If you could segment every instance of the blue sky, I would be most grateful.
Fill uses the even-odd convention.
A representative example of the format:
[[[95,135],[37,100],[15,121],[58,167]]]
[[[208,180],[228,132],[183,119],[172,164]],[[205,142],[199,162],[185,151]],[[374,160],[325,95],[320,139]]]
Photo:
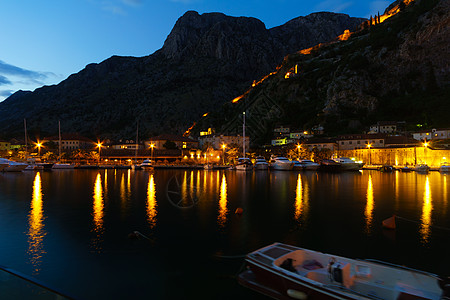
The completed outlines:
[[[367,17],[385,9],[391,1],[375,0],[254,0],[45,0],[41,1],[31,0],[1,0],[0,5],[0,102],[17,90],[31,90],[44,85],[57,84],[73,73],[77,73],[90,63],[98,63],[114,55],[131,56],[145,56],[153,53],[162,47],[165,39],[179,17],[189,10],[194,10],[200,13],[213,12],[221,12],[231,16],[245,16],[258,18],[269,28],[281,25],[293,18],[319,11],[329,11],[345,13],[355,17]]]

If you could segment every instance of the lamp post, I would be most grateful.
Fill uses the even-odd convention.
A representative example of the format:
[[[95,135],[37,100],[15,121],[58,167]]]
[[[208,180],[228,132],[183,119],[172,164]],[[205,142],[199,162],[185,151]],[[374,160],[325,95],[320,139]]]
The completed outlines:
[[[224,144],[222,144],[223,154],[223,165],[225,165],[224,158],[225,160],[225,151],[226,145]]]
[[[39,141],[36,145],[38,149],[38,157],[40,157],[41,149],[42,144],[41,144]]]
[[[427,161],[427,148],[429,144],[426,139],[425,137],[423,145],[424,147],[424,162],[426,165]]]
[[[153,150],[155,145],[152,143],[150,144],[151,152],[151,163],[153,163]]]
[[[101,149],[102,145],[99,141],[97,144],[99,156],[98,157],[98,163],[99,165],[101,154]]]
[[[369,165],[371,165],[371,146],[373,145],[369,144],[368,143],[367,147],[369,150]]]
[[[297,146],[298,154],[298,159],[300,159],[300,153],[301,145],[298,144]]]

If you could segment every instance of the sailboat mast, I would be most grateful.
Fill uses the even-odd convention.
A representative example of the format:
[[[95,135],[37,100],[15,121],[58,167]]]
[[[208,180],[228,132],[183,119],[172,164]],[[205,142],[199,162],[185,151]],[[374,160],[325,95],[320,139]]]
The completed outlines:
[[[60,124],[60,120],[58,120],[58,124],[59,136],[59,142],[58,146],[59,146],[58,162],[62,161],[61,160],[61,137]]]
[[[137,125],[136,138],[135,153],[135,164],[137,163],[137,159],[138,145],[139,145],[138,142],[138,123],[137,121]]]
[[[243,156],[245,159],[246,155],[245,139],[245,110],[243,113]]]
[[[28,149],[27,144],[27,132],[26,123],[26,119],[24,119],[24,124],[25,140],[25,158],[27,161],[27,147]]]

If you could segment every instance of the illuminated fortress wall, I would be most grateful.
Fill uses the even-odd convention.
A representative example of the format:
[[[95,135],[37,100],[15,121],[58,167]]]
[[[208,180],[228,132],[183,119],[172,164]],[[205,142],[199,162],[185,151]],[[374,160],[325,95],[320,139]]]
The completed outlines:
[[[444,162],[450,162],[450,150],[435,150],[425,147],[412,147],[410,148],[396,148],[372,149],[342,150],[338,152],[338,156],[353,157],[357,160],[362,160],[365,164],[380,165],[396,165],[400,166],[409,165],[413,165],[423,163],[433,167],[438,167]]]

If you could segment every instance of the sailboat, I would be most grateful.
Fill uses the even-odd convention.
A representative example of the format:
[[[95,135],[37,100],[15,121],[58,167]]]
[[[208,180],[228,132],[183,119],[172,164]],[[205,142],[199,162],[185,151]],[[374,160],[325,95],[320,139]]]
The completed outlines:
[[[131,169],[134,170],[140,170],[142,169],[141,165],[138,165],[137,162],[137,154],[139,145],[138,140],[138,122],[137,125],[136,137],[135,152],[135,160],[134,164],[131,165]]]
[[[60,121],[58,121],[59,139],[58,146],[59,146],[58,150],[59,150],[57,163],[53,164],[52,169],[74,169],[75,165],[73,164],[61,163],[61,149],[62,145],[60,125]]]
[[[238,161],[236,166],[236,170],[243,171],[249,171],[253,169],[253,165],[250,159],[246,157],[245,137],[245,110],[243,113],[243,156],[242,158],[238,158]]]

